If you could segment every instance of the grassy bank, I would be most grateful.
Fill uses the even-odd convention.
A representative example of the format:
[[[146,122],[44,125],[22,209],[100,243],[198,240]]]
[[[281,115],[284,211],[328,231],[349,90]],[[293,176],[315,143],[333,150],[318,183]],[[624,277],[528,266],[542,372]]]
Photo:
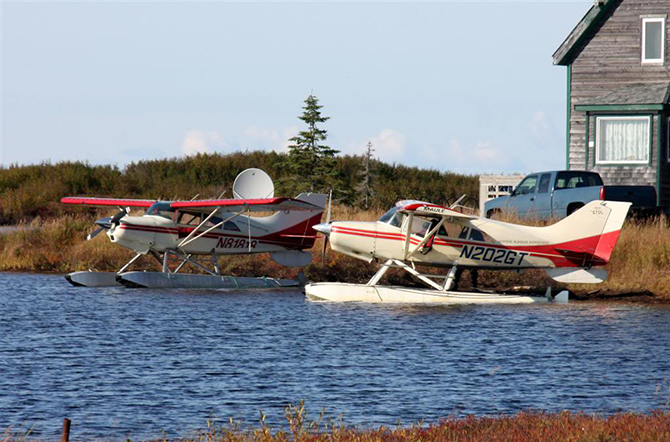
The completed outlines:
[[[42,221],[38,219],[19,226],[18,230],[0,234],[0,271],[35,271],[63,273],[79,270],[113,271],[118,269],[134,255],[131,251],[111,244],[105,235],[100,235],[91,241],[85,241],[86,234],[93,229],[93,220],[103,215],[84,211],[75,215],[67,215]],[[606,283],[594,285],[572,285],[568,287],[581,298],[624,298],[631,294],[638,295],[629,299],[651,302],[670,302],[670,230],[657,220],[651,221],[628,221],[623,228],[621,236],[607,269],[610,275]],[[314,262],[304,269],[286,268],[276,264],[267,254],[235,257],[223,257],[219,260],[224,273],[239,276],[265,275],[274,277],[293,278],[302,270],[310,281],[364,282],[378,269],[375,264],[368,264],[328,250],[324,263],[321,258],[322,240],[318,240],[313,250]],[[507,290],[520,286],[541,290],[549,286],[560,288],[558,284],[547,277],[542,270],[523,272],[481,271],[479,277],[480,287],[501,290]],[[373,220],[379,217],[381,210],[364,211],[336,205],[333,212],[333,219],[352,220]],[[416,282],[404,273],[390,271],[387,277],[391,283],[412,284]],[[143,257],[134,268],[159,270],[159,264],[151,257]],[[463,277],[461,289],[470,288],[467,270]]]
[[[183,439],[191,441],[311,441],[354,441],[358,442],[387,441],[512,441],[516,442],[533,441],[665,441],[670,440],[670,413],[660,411],[649,414],[639,414],[631,413],[603,416],[566,412],[558,413],[522,412],[512,416],[451,418],[443,419],[434,424],[392,428],[383,427],[365,430],[345,427],[342,423],[323,422],[320,418],[310,422],[304,414],[304,409],[288,407],[286,414],[288,429],[274,431],[262,421],[257,428],[242,428],[233,422],[223,426],[210,425],[207,429]]]
[[[521,412],[515,415],[492,417],[445,418],[429,425],[417,424],[410,426],[391,428],[359,429],[345,426],[341,421],[324,420],[322,414],[314,420],[309,419],[303,406],[288,406],[285,412],[287,423],[281,428],[273,428],[266,423],[262,412],[260,423],[254,426],[245,426],[232,419],[226,424],[220,425],[212,421],[207,422],[206,428],[175,439],[157,435],[148,440],[211,441],[299,442],[342,441],[370,442],[375,441],[490,441],[506,442],[545,441],[643,441],[650,442],[670,440],[670,412],[655,411],[648,414],[634,413],[625,413],[607,416],[568,412],[554,413],[532,412]],[[6,430],[2,441],[24,440],[35,437],[29,433],[10,429]],[[73,422],[71,438],[77,438],[77,422]],[[132,433],[127,440],[133,440]]]

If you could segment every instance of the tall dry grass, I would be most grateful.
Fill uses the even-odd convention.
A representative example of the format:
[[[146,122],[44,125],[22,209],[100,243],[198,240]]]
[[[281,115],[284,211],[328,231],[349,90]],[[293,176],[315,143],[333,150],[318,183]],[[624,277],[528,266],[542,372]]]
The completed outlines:
[[[93,220],[107,213],[99,213],[95,215],[71,215],[45,220],[35,219],[31,223],[19,225],[18,230],[0,234],[0,271],[37,271],[63,273],[80,270],[116,271],[135,255],[130,251],[110,243],[103,233],[91,241],[85,241],[86,234],[94,229]],[[665,222],[659,219],[640,221],[631,219],[625,224],[610,263],[607,267],[609,278],[605,283],[593,285],[571,285],[567,287],[581,296],[588,297],[597,291],[601,294],[620,294],[648,291],[656,295],[653,299],[670,301],[670,230]],[[275,263],[267,254],[220,257],[222,272],[237,276],[265,275],[280,278],[295,278],[301,270],[309,280],[320,281],[366,282],[379,267],[327,250],[325,262],[322,258],[323,240],[318,239],[313,250],[314,259],[312,264],[303,269],[286,268]],[[530,270],[521,274],[513,271],[479,271],[480,287],[498,290],[508,290],[516,286],[531,287],[540,290],[549,286],[561,288],[541,270]],[[371,221],[379,218],[383,210],[364,211],[335,205],[332,212],[332,220],[348,220]],[[415,280],[400,271],[390,271],[386,277],[389,282],[396,284],[416,284]],[[134,265],[136,269],[160,270],[160,266],[152,257],[143,257]],[[470,288],[467,270],[462,280],[461,289]]]
[[[670,414],[666,411],[653,411],[649,413],[622,413],[609,416],[566,411],[558,413],[549,413],[537,411],[524,411],[516,414],[487,417],[468,416],[463,418],[449,417],[427,425],[420,422],[410,426],[384,427],[365,429],[346,426],[341,419],[325,419],[323,410],[314,420],[309,417],[303,403],[297,406],[289,406],[285,408],[286,425],[276,429],[266,423],[265,416],[261,411],[259,424],[247,426],[232,418],[226,424],[220,424],[213,420],[208,420],[205,428],[176,439],[158,435],[148,440],[160,441],[175,440],[197,442],[244,442],[248,441],[261,442],[341,442],[415,441],[458,442],[485,441],[510,442],[542,441],[547,442],[570,441],[627,441],[664,442],[670,440]],[[4,442],[19,440],[35,439],[30,430],[24,431],[8,428],[0,440]],[[71,437],[76,438],[76,424]],[[99,435],[102,440],[106,435]]]
[[[308,442],[335,441],[357,442],[398,441],[428,441],[461,442],[482,441],[515,442],[538,441],[550,442],[567,441],[638,441],[657,442],[670,440],[670,412],[655,411],[648,414],[636,413],[624,413],[607,416],[571,412],[551,413],[527,411],[516,414],[493,417],[468,416],[464,418],[449,417],[425,426],[420,422],[410,426],[391,428],[361,429],[348,427],[340,420],[324,420],[324,411],[315,419],[308,419],[303,402],[298,406],[288,406],[284,411],[289,429],[274,429],[267,425],[262,412],[258,426],[246,428],[232,418],[226,425],[218,425],[208,420],[207,428],[181,440],[194,442],[211,441]]]

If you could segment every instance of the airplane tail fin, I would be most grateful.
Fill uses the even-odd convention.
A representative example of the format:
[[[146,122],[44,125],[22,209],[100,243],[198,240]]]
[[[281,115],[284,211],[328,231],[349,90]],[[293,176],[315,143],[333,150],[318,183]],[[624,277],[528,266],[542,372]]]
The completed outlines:
[[[603,201],[592,201],[581,208],[568,217],[553,225],[545,228],[548,234],[555,238],[561,238],[560,245],[555,249],[559,252],[564,254],[568,257],[572,256],[576,259],[585,259],[589,265],[603,265],[609,262],[613,250],[618,240],[622,226],[625,220],[631,203],[625,202]]]
[[[311,228],[320,222],[326,205],[327,195],[323,194],[309,193],[301,193],[295,199],[311,203],[322,209],[318,210],[294,210],[287,212],[278,212],[271,216],[271,221],[269,225],[273,233],[278,236],[278,240],[292,248],[303,250],[311,248],[314,244],[317,237],[316,232]]]
[[[604,269],[592,269],[591,266],[602,266],[609,262],[631,203],[625,202],[601,201],[594,201],[587,204],[563,220],[551,226],[544,228],[549,237],[560,238],[555,250],[563,255],[577,267],[571,267],[546,269],[547,274],[555,280],[567,283],[596,283],[604,281],[607,275]]]

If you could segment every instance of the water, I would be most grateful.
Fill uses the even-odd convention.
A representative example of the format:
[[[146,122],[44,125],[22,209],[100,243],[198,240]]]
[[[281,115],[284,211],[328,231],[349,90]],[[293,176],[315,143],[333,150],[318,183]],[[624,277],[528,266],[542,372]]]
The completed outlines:
[[[629,410],[642,411],[666,407],[670,397],[670,307],[592,304],[505,306],[435,307],[310,303],[298,292],[210,292],[74,288],[58,276],[0,274],[0,428],[34,428],[38,437],[58,437],[63,417],[72,418],[74,438],[160,436],[162,429],[174,437],[205,426],[210,415],[224,421],[233,416],[250,425],[256,423],[261,409],[274,426],[283,423],[283,406],[304,400],[313,417],[325,406],[328,417],[342,414],[346,423],[362,427],[431,421],[450,415],[511,413],[528,408],[553,411],[565,409],[607,413]]]

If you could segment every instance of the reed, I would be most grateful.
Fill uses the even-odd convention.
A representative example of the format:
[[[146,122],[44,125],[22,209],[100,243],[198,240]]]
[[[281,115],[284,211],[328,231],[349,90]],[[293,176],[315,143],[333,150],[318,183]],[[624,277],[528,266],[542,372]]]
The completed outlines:
[[[85,211],[78,214],[46,219],[37,218],[28,223],[20,224],[17,230],[0,234],[0,271],[15,271],[63,273],[80,270],[116,271],[134,255],[131,251],[112,245],[103,233],[91,241],[85,241],[86,234],[94,228],[93,220],[108,213]],[[596,285],[571,285],[567,287],[582,298],[605,297],[622,297],[632,293],[654,295],[632,298],[652,302],[670,302],[670,230],[663,219],[641,220],[630,219],[624,226],[610,263],[607,267],[609,275],[607,282]],[[301,270],[309,281],[325,281],[366,282],[378,267],[328,250],[324,261],[322,257],[323,239],[318,239],[313,249],[314,259],[312,264],[302,269],[285,268],[277,264],[266,254],[222,257],[220,263],[223,272],[236,276],[254,276],[262,275],[280,278],[295,278]],[[563,287],[549,279],[542,270],[530,270],[521,274],[513,271],[479,271],[480,287],[498,290],[508,290],[516,286],[542,290],[549,286],[559,289]],[[333,207],[332,219],[368,221],[378,219],[383,210],[361,210],[337,205]],[[412,278],[401,272],[390,270],[385,278],[393,284],[417,284]],[[134,268],[160,270],[158,262],[149,257],[142,257]],[[469,289],[469,280],[467,270],[462,280],[462,289]]]
[[[298,405],[290,405],[285,408],[286,425],[275,428],[267,424],[265,415],[261,412],[258,424],[246,427],[239,421],[232,418],[223,425],[210,418],[206,423],[205,428],[191,432],[179,438],[169,438],[165,435],[152,437],[146,440],[159,441],[177,440],[184,442],[245,442],[249,441],[260,442],[343,442],[414,441],[459,442],[481,441],[512,442],[539,441],[549,442],[570,441],[631,441],[658,442],[670,440],[670,412],[658,410],[647,413],[620,413],[612,415],[591,414],[566,411],[555,413],[536,411],[523,411],[513,415],[448,417],[426,425],[422,421],[408,426],[384,427],[365,429],[345,425],[342,419],[325,419],[323,410],[314,420],[309,417],[303,402]],[[30,440],[40,440],[30,430],[24,431],[8,428],[0,438],[2,442]],[[100,435],[98,439],[105,439],[110,436]]]
[[[656,411],[647,414],[637,413],[624,413],[607,416],[572,412],[549,413],[536,411],[526,411],[513,415],[503,415],[492,417],[467,416],[463,418],[451,417],[426,425],[420,422],[409,426],[399,426],[395,428],[382,427],[371,429],[348,428],[341,420],[325,420],[323,410],[316,419],[309,419],[303,403],[297,406],[288,406],[285,411],[288,429],[274,429],[267,425],[263,413],[257,426],[244,428],[240,423],[232,419],[226,425],[218,425],[208,420],[207,428],[181,439],[185,441],[261,441],[265,442],[304,441],[354,441],[358,442],[387,441],[510,441],[518,442],[529,441],[665,441],[670,440],[670,412]]]

